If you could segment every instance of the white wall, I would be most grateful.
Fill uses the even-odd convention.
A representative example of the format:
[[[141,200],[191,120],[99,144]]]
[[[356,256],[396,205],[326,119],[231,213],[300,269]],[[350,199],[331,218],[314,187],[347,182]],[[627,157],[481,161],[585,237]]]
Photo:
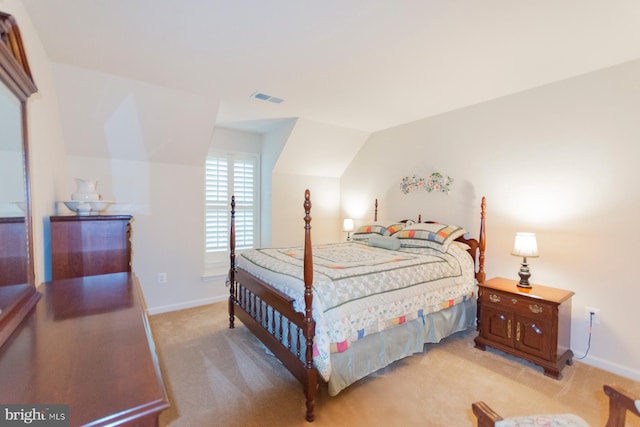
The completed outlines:
[[[311,209],[311,231],[313,244],[335,242],[347,236],[341,236],[340,225],[340,208],[339,204],[340,186],[339,178],[286,174],[273,174],[272,198],[273,204],[272,233],[272,247],[300,246],[304,244],[304,194],[306,189],[310,189]]]
[[[272,238],[273,234],[272,230],[273,216],[274,211],[272,190],[273,186],[272,177],[273,170],[284,147],[298,119],[289,119],[276,129],[263,135],[263,140],[261,158],[261,243],[262,247],[273,247]]]
[[[590,352],[585,362],[640,380],[640,342],[637,338],[637,326],[640,322],[637,300],[640,288],[633,269],[640,230],[637,225],[640,208],[640,191],[635,187],[640,178],[637,162],[640,157],[640,60],[625,64],[373,134],[341,179],[342,215],[369,216],[372,199],[378,196],[383,218],[415,217],[420,212],[424,219],[457,222],[477,236],[481,195],[487,196],[487,275],[517,278],[520,259],[510,256],[515,231],[537,232],[540,258],[530,259],[532,282],[573,290],[572,348],[578,357],[587,350],[588,324],[584,315],[585,306],[600,308],[602,323],[594,326]],[[455,179],[450,195],[421,192],[402,194],[399,185],[402,176],[416,174],[426,177],[432,170],[447,174]]]
[[[278,247],[304,244],[304,212],[303,205],[305,188],[310,190],[312,206],[311,212],[312,240],[314,244],[344,240],[346,236],[341,231],[342,218],[340,214],[340,177],[354,156],[365,143],[369,133],[325,124],[301,118],[296,123],[273,169],[272,182],[272,246]]]

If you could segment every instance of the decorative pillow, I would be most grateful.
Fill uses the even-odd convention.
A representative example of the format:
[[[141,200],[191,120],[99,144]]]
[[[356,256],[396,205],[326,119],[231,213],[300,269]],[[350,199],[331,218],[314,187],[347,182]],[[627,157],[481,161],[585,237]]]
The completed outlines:
[[[419,223],[406,227],[393,235],[393,236],[400,239],[402,247],[430,247],[446,253],[452,241],[465,234],[467,232],[462,228],[457,226],[437,223]]]
[[[369,238],[368,243],[369,246],[392,250],[396,250],[400,249],[401,245],[400,244],[400,240],[394,237],[390,236],[386,236],[374,235]]]
[[[401,223],[395,223],[386,227],[386,231],[385,235],[390,236],[401,230],[405,227],[405,225]]]
[[[364,241],[368,240],[371,236],[378,235],[384,235],[386,228],[381,225],[373,224],[371,225],[365,225],[358,227],[351,237],[352,240],[357,241]]]
[[[556,414],[552,415],[536,415],[516,417],[506,419],[495,422],[495,427],[537,427],[541,426],[550,427],[590,427],[582,418],[572,414]]]
[[[390,223],[387,225],[378,224],[364,225],[359,227],[353,234],[351,238],[353,240],[360,241],[367,240],[371,237],[376,235],[385,236],[389,236],[394,233],[402,229],[405,225],[398,223]]]

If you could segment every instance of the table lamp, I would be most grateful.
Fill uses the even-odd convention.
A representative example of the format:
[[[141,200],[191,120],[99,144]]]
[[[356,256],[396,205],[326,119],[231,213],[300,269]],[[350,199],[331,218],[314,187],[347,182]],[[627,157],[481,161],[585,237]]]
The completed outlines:
[[[527,257],[539,257],[536,237],[534,233],[524,232],[517,232],[515,238],[514,245],[511,254],[515,256],[522,256],[523,260],[519,272],[520,280],[517,286],[523,288],[531,288],[529,281],[530,276],[531,276],[527,261]]]

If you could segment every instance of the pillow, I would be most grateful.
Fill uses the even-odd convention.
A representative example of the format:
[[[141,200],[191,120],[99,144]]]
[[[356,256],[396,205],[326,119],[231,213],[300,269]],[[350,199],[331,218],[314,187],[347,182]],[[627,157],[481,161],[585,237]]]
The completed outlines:
[[[386,236],[377,235],[369,237],[368,244],[370,246],[386,249],[392,250],[396,250],[400,249],[401,245],[400,244],[400,240],[396,238],[391,236]]]
[[[428,247],[439,250],[443,252],[447,251],[452,241],[453,241],[467,232],[462,228],[457,226],[437,223],[419,223],[404,228],[393,235],[395,237],[400,239],[402,247]]]
[[[386,225],[378,224],[365,225],[361,226],[355,231],[351,237],[352,240],[360,241],[367,240],[371,237],[376,235],[385,236],[389,236],[394,233],[400,230],[405,225],[398,223],[390,223]]]
[[[386,228],[381,225],[374,224],[370,225],[365,225],[358,227],[352,235],[350,240],[359,241],[367,241],[371,236],[378,235],[384,235]]]
[[[455,240],[450,243],[455,245],[466,252],[472,248],[467,244],[459,241],[455,241]]]
[[[405,225],[401,223],[395,223],[386,227],[386,234],[384,235],[391,236],[405,227]]]

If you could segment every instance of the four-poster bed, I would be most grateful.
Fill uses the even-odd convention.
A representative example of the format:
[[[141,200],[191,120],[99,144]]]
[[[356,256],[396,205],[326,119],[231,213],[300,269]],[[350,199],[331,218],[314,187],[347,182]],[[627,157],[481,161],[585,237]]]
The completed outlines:
[[[423,350],[424,342],[437,342],[444,337],[473,325],[476,317],[476,282],[484,280],[485,223],[485,198],[481,204],[481,219],[479,239],[466,239],[462,228],[427,222],[409,227],[406,223],[387,227],[374,227],[381,234],[362,232],[360,238],[372,234],[371,240],[315,246],[313,257],[311,239],[310,192],[306,189],[304,204],[305,243],[303,248],[265,249],[247,251],[237,257],[235,251],[235,197],[231,201],[229,323],[233,329],[236,315],[302,384],[306,400],[306,420],[314,421],[315,398],[320,379],[328,381],[330,394],[334,395],[353,382],[399,359]],[[403,247],[397,250],[385,247],[391,242],[397,246],[401,240]],[[416,269],[427,276],[414,279]],[[429,234],[429,241],[415,239]],[[387,235],[397,230],[393,237]],[[365,227],[360,231],[372,231]]]

